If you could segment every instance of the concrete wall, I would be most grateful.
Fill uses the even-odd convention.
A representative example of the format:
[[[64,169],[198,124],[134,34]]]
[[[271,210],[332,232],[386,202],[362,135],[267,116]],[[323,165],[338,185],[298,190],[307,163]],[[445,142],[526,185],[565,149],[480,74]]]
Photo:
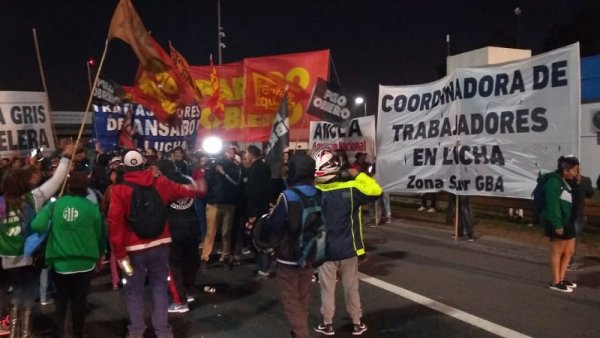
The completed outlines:
[[[516,49],[496,47],[485,47],[479,49],[447,57],[447,75],[457,68],[485,66],[495,64],[524,59],[531,57],[531,50]]]

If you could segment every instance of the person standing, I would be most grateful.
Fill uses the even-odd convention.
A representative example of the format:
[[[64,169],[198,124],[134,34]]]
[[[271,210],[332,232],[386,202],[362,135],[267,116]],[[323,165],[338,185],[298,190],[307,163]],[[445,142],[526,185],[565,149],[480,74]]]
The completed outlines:
[[[578,286],[574,283],[565,279],[567,267],[574,250],[576,232],[574,224],[569,222],[572,212],[572,190],[566,181],[575,179],[577,177],[579,168],[579,161],[573,157],[561,157],[558,160],[558,169],[541,177],[544,195],[544,205],[541,215],[541,220],[544,227],[546,236],[550,238],[550,259],[552,276],[552,280],[548,287],[553,290],[563,292],[571,292]]]
[[[31,225],[33,231],[42,233],[48,230],[48,224],[51,219],[51,225],[47,241],[45,256],[46,263],[52,272],[52,279],[57,289],[56,304],[56,310],[58,333],[59,337],[63,337],[68,303],[71,307],[73,337],[80,338],[84,336],[83,332],[86,313],[87,296],[95,268],[100,267],[102,263],[100,259],[105,250],[106,234],[100,211],[97,205],[87,199],[89,181],[86,172],[74,172],[69,175],[66,188],[66,195],[54,202],[47,204],[34,219]]]
[[[577,237],[582,234],[585,221],[584,211],[585,205],[585,199],[593,197],[594,193],[590,177],[582,176],[579,169],[576,177],[568,182],[572,190],[572,206],[573,204],[572,214],[570,220],[575,228],[575,233]],[[575,263],[576,240],[574,250],[568,265],[567,269],[572,271],[577,270],[577,266]]]
[[[341,164],[337,156],[333,155],[329,149],[319,150],[314,156],[316,169],[315,173],[316,186],[322,193],[322,210],[327,228],[327,243],[326,262],[318,268],[321,292],[321,313],[324,320],[313,327],[314,331],[327,335],[334,335],[333,320],[335,309],[335,294],[336,280],[338,273],[344,289],[346,309],[352,320],[353,326],[352,335],[360,335],[367,330],[367,326],[361,321],[362,311],[359,290],[358,267],[358,257],[366,254],[363,238],[362,223],[360,218],[361,206],[375,201],[382,193],[382,189],[372,177],[353,168],[341,171]]]
[[[196,191],[186,186],[175,183],[161,176],[155,177],[150,171],[144,170],[142,154],[135,150],[130,150],[125,155],[123,159],[125,171],[122,184],[113,185],[109,210],[109,230],[110,238],[117,260],[129,260],[134,273],[126,277],[125,291],[128,315],[130,320],[128,327],[128,338],[142,338],[146,327],[144,320],[144,284],[147,277],[152,290],[153,299],[152,316],[152,325],[158,338],[172,337],[172,330],[168,323],[168,310],[169,304],[168,295],[169,247],[172,240],[169,227],[165,226],[161,234],[153,238],[141,238],[133,230],[128,221],[128,216],[131,212],[131,200],[134,187],[130,184],[146,187],[152,186],[157,190],[164,207],[168,202],[181,198],[195,197],[197,193],[203,193],[204,187],[200,185],[196,186]]]
[[[310,337],[308,322],[311,281],[314,270],[313,266],[301,267],[296,263],[300,257],[299,247],[297,242],[302,226],[302,207],[298,194],[288,188],[282,192],[270,216],[270,222],[261,231],[279,239],[275,249],[275,254],[278,264],[277,278],[279,286],[282,305],[291,330],[291,337],[306,338]],[[314,184],[315,161],[306,154],[293,154],[288,163],[288,186],[298,190],[307,197],[314,197],[319,193]]]
[[[270,168],[261,158],[261,153],[258,147],[250,145],[245,155],[247,163],[250,163],[246,193],[247,198],[246,213],[246,226],[249,228],[263,215],[269,212],[269,207],[272,193],[271,188],[271,172]],[[271,276],[269,271],[271,258],[270,255],[260,251],[256,252],[257,257],[258,269],[254,279],[258,280],[267,279]]]
[[[222,252],[219,261],[223,264],[230,264],[231,252],[231,230],[234,221],[236,194],[241,181],[241,169],[233,162],[235,155],[235,147],[228,147],[221,158],[217,163],[213,163],[205,172],[205,178],[207,187],[206,204],[207,232],[204,239],[201,258],[201,266],[203,270],[207,270],[210,257],[212,252],[217,229],[221,227],[222,245]]]

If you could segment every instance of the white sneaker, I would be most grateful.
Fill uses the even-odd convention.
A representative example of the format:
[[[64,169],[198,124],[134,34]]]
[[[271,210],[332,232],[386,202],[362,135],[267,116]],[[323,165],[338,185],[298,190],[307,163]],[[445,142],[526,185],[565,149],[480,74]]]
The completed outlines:
[[[432,213],[438,211],[434,208],[432,207],[428,209],[427,210],[428,213]]]
[[[425,207],[422,206],[416,210],[420,211],[424,211],[427,209]]]
[[[189,308],[187,304],[176,304],[174,303],[169,306],[168,311],[170,313],[184,313],[189,311]]]

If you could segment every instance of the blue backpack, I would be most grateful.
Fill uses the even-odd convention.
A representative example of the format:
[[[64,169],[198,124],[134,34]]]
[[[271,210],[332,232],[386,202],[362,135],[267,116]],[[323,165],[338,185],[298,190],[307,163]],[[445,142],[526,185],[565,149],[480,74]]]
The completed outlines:
[[[318,189],[315,196],[307,197],[299,188],[291,187],[288,192],[298,197],[298,202],[302,207],[300,227],[298,236],[295,244],[300,254],[297,260],[298,266],[303,267],[309,266],[313,267],[317,267],[323,264],[326,258],[326,245],[327,229],[321,206],[321,193]]]

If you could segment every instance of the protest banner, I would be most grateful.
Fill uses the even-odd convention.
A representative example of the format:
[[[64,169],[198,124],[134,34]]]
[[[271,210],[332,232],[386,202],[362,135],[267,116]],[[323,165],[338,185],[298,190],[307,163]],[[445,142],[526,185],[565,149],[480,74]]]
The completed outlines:
[[[13,156],[28,156],[32,150],[43,148],[44,155],[50,155],[56,148],[52,128],[46,92],[0,91],[0,156],[3,158]]]
[[[185,149],[194,144],[200,113],[199,106],[187,106],[178,111],[180,123],[174,125],[170,125],[159,122],[155,117],[153,112],[138,103],[125,103],[120,101],[117,85],[110,81],[100,79],[98,83],[93,105],[94,117],[98,132],[97,138],[102,148],[106,151],[114,150],[118,146],[119,134],[127,116],[131,116],[131,126],[133,143],[136,147],[145,149],[153,148],[166,153],[179,145]]]
[[[315,116],[319,119],[337,124],[341,124],[362,115],[356,111],[353,101],[349,102],[347,96],[343,94],[340,88],[335,84],[320,78],[317,81],[307,108],[307,114]]]
[[[351,164],[354,159],[357,152],[367,153],[367,161],[372,163],[374,159],[376,145],[375,120],[375,116],[367,116],[353,119],[343,126],[324,121],[310,121],[310,127],[309,146],[313,151],[318,149],[327,148],[334,150],[341,149],[345,149]]]
[[[378,116],[378,155],[377,159],[378,179],[387,192],[405,193],[447,191],[461,195],[479,195],[530,198],[539,172],[543,169],[555,171],[557,159],[562,155],[579,153],[579,116],[580,94],[579,45],[575,44],[521,61],[483,67],[458,69],[441,80],[428,84],[409,86],[380,86]]]

